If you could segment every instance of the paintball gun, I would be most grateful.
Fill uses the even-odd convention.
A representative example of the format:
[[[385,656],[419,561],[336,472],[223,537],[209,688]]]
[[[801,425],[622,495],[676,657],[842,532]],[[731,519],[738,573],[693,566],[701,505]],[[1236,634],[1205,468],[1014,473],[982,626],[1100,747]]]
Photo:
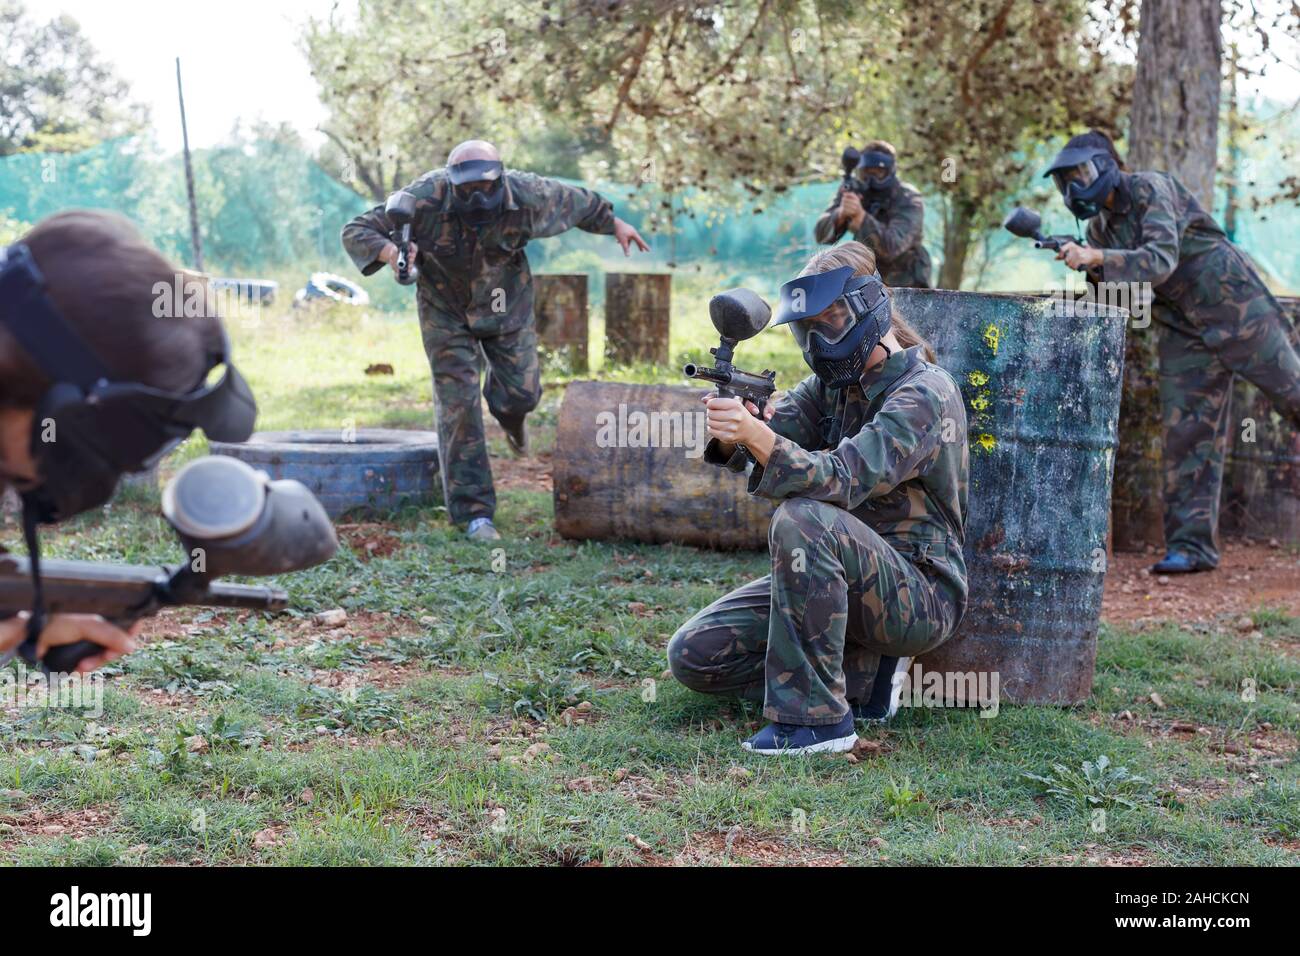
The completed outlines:
[[[396,245],[398,250],[397,267],[398,271],[397,280],[400,284],[409,285],[415,282],[418,276],[418,268],[408,261],[408,253],[411,240],[411,234],[416,208],[416,200],[414,195],[404,190],[400,190],[391,194],[388,198],[385,207],[385,213],[394,228],[389,237]]]
[[[1004,228],[1018,237],[1033,240],[1036,248],[1047,249],[1058,253],[1066,243],[1085,244],[1082,239],[1066,235],[1043,236],[1041,232],[1041,218],[1039,214],[1023,206],[1016,206],[1003,221]]]
[[[775,389],[775,372],[770,370],[755,374],[738,369],[731,363],[737,343],[753,337],[766,328],[771,316],[770,306],[759,296],[748,289],[736,288],[714,296],[709,303],[710,317],[720,336],[720,345],[709,350],[716,360],[715,367],[689,363],[683,369],[685,377],[713,383],[720,397],[734,397],[754,403],[761,414]]]
[[[865,182],[853,174],[861,157],[860,151],[851,146],[842,151],[841,162],[843,173],[843,187],[845,191],[856,193],[862,201],[864,209],[872,216],[878,218],[881,212],[882,200],[879,194],[870,190]]]
[[[71,560],[41,560],[39,567],[46,613],[95,613],[122,628],[165,607],[186,605],[276,611],[287,607],[287,593],[281,589],[216,582],[215,577],[227,574],[264,576],[304,569],[325,562],[338,549],[335,531],[319,502],[305,486],[294,480],[271,481],[267,475],[232,457],[212,456],[194,461],[183,468],[163,491],[162,509],[190,558],[176,567],[117,565]],[[29,559],[0,553],[0,614],[31,610],[34,598]],[[83,658],[101,652],[103,647],[88,641],[52,648],[41,661],[36,661],[34,641],[28,640],[18,650],[27,662],[55,673],[71,672]]]

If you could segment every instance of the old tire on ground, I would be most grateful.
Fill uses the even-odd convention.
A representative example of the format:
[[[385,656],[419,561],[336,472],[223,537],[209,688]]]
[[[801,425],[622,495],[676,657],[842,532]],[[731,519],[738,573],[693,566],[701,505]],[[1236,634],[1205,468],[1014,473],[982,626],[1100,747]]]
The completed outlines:
[[[435,432],[392,429],[361,429],[348,439],[338,430],[304,430],[257,432],[245,443],[211,442],[212,453],[232,456],[268,473],[273,479],[290,478],[302,482],[316,495],[330,516],[335,518],[350,512],[379,514],[408,505],[429,504],[441,497],[437,437]]]

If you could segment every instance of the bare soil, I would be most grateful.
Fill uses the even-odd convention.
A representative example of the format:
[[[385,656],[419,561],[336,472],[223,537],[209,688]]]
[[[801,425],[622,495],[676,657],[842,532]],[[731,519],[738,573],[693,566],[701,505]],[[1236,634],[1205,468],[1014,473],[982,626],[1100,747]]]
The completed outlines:
[[[1107,623],[1126,624],[1171,620],[1187,623],[1214,621],[1228,615],[1240,617],[1267,606],[1300,617],[1300,556],[1282,547],[1241,540],[1230,540],[1224,544],[1220,567],[1213,571],[1186,575],[1154,576],[1147,570],[1159,556],[1136,553],[1115,553],[1105,583],[1102,618]]]

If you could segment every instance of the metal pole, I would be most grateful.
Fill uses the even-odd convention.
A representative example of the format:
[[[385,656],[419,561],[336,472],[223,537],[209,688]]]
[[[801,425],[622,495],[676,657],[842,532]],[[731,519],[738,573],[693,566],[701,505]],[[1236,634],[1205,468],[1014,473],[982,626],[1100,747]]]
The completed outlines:
[[[183,139],[183,152],[193,253],[195,267],[200,273],[204,270],[201,238],[195,197],[194,180],[188,138],[185,110],[181,80],[181,70],[179,57],[176,57],[176,73]]]

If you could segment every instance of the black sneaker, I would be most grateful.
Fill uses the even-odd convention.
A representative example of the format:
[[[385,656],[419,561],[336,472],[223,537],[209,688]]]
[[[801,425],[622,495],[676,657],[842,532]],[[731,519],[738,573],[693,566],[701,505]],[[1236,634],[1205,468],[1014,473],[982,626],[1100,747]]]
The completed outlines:
[[[857,719],[872,722],[886,722],[895,715],[900,706],[906,675],[913,659],[909,657],[899,657],[881,656],[878,668],[868,699],[854,706],[852,715]]]
[[[509,448],[518,457],[526,457],[529,452],[529,446],[528,431],[526,425],[526,419],[520,419],[517,425],[513,426],[502,425],[503,431],[506,437]]]

